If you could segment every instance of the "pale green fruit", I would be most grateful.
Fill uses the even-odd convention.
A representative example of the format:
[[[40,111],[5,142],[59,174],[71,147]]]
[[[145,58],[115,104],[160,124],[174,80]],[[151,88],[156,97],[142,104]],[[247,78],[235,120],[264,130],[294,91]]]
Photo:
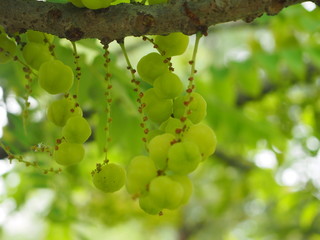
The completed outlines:
[[[157,206],[154,201],[149,195],[144,195],[146,196],[141,196],[139,199],[139,205],[142,210],[147,213],[151,215],[156,215],[160,213],[162,209]]]
[[[154,130],[150,130],[148,133],[147,137],[147,141],[148,143],[155,137],[159,135],[164,133],[165,132],[159,129],[152,129]]]
[[[193,191],[193,185],[189,177],[185,175],[174,175],[170,176],[171,179],[179,183],[180,183],[183,188],[183,196],[181,202],[181,204],[185,204],[188,203],[189,200]]]
[[[149,5],[158,4],[166,3],[169,1],[167,0],[148,0],[149,4]]]
[[[172,113],[172,107],[173,103],[172,100],[168,99],[162,99],[157,96],[153,88],[147,90],[142,98],[142,103],[143,103],[147,106],[144,108],[144,112],[148,117],[148,118],[154,122],[159,123],[161,123],[169,118]]]
[[[30,42],[26,44],[23,49],[23,56],[27,64],[31,66],[33,68],[37,70],[39,70],[40,66],[44,63],[48,61],[50,61],[54,59],[49,50],[47,46],[43,44],[32,42]]]
[[[203,160],[207,158],[214,153],[216,148],[217,142],[216,136],[213,130],[207,125],[203,123],[199,123],[190,127],[183,137],[183,141],[189,141],[195,143],[198,147],[200,151]]]
[[[166,176],[161,176],[154,178],[151,182],[149,186],[149,196],[153,201],[156,207],[160,209],[164,208],[169,209],[174,209],[178,208],[181,204],[181,203],[183,196],[183,187],[177,182],[173,181],[170,177]]]
[[[16,42],[6,36],[5,34],[0,34],[0,64],[3,64],[8,62],[13,59],[14,56],[16,51]]]
[[[67,98],[63,98],[54,101],[50,103],[50,104],[47,111],[47,118],[56,125],[62,127],[64,126],[69,118],[73,116],[82,116],[82,111],[80,107],[75,107],[75,103],[73,99]]]
[[[90,9],[97,9],[106,8],[111,5],[111,0],[82,0],[82,4],[86,7]]]
[[[154,162],[157,168],[161,170],[163,170],[167,167],[168,153],[170,146],[171,148],[172,143],[175,139],[174,135],[168,133],[164,133],[153,138],[150,142],[148,146],[149,153],[150,157]]]
[[[207,104],[205,100],[199,93],[193,92],[193,93],[183,96],[179,97],[174,100],[173,107],[173,113],[175,118],[180,118],[186,114],[185,116],[189,119],[190,119],[192,123],[196,124],[203,120],[205,117],[207,113]],[[186,102],[190,102],[187,107],[185,104]],[[190,101],[190,97],[193,99]]]
[[[56,94],[68,92],[69,90],[72,86],[74,79],[74,75],[72,69],[67,65],[58,60],[51,60],[53,61],[48,61],[42,64],[39,70],[39,83],[41,87],[49,93],[52,94]]]
[[[153,178],[157,176],[157,170],[155,167],[154,163],[149,157],[145,156],[135,156],[131,161],[127,169],[127,174],[126,187],[129,193],[132,194],[138,194],[142,192],[146,191],[146,187]]]
[[[102,166],[101,170],[93,175],[93,183],[95,187],[104,192],[114,192],[120,190],[123,186],[125,182],[125,170],[120,165],[113,163],[109,163],[109,164]]]
[[[33,42],[42,44],[46,43],[45,42],[46,39],[49,43],[53,42],[54,37],[53,35],[41,32],[40,31],[28,30],[26,33],[28,41],[31,42]]]
[[[59,145],[57,150],[55,150],[53,154],[53,158],[58,164],[66,166],[73,165],[78,163],[83,159],[85,151],[83,145],[81,144],[72,143],[66,142],[64,142]]]
[[[181,122],[181,120],[177,118],[173,118],[171,117],[168,119],[160,125],[160,129],[165,132],[168,133],[170,133],[176,136],[179,136],[182,131],[184,131],[189,128],[188,127],[192,125],[192,122],[188,119],[187,119],[183,122]]]
[[[68,119],[65,126],[63,127],[62,132],[63,137],[69,142],[78,143],[83,143],[90,137],[91,133],[91,129],[89,124],[87,120],[84,118],[80,116],[73,116]]]
[[[157,95],[162,98],[168,99],[172,99],[179,96],[182,93],[183,89],[183,85],[179,77],[175,74],[171,72],[167,72],[157,77],[153,84],[154,88],[154,89]]]
[[[86,6],[81,2],[83,1],[79,0],[69,0],[69,2],[70,2],[77,7],[81,8]]]
[[[198,147],[195,143],[188,141],[182,141],[184,142],[179,142],[171,146],[171,147],[168,152],[168,169],[172,171],[177,174],[187,174],[195,170],[201,160],[201,155]]]
[[[159,54],[155,52],[153,52],[148,54],[141,58],[137,65],[137,69],[138,73],[142,79],[142,80],[151,84],[155,81],[156,78],[165,73],[169,71],[167,66],[164,62],[165,58]]]
[[[159,36],[161,35],[156,36],[155,40],[155,44],[157,44],[158,45],[160,50],[165,51],[165,56],[168,57],[179,55],[183,54],[187,48],[189,41],[189,37],[179,32],[175,32],[170,34],[166,36]]]

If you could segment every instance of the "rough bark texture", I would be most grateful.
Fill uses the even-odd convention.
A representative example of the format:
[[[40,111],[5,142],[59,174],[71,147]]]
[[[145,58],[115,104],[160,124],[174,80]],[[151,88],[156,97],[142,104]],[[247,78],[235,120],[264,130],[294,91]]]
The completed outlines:
[[[248,23],[265,13],[271,15],[275,15],[284,8],[291,5],[303,2],[303,0],[172,0],[167,4],[161,4],[148,6],[137,4],[121,4],[104,9],[96,10],[95,11],[83,8],[77,8],[70,4],[57,4],[53,3],[28,0],[0,0],[0,25],[4,26],[8,33],[23,32],[28,29],[36,30],[49,33],[72,40],[77,40],[85,38],[97,38],[106,42],[122,39],[127,36],[156,35],[179,31],[189,35],[193,34],[199,31],[206,32],[207,27],[217,24],[242,19]]]

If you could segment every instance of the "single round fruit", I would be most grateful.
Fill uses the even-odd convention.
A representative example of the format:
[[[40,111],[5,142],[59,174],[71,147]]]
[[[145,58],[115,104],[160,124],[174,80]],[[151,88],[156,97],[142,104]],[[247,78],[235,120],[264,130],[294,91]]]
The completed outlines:
[[[16,42],[6,36],[5,34],[0,34],[0,64],[3,64],[9,62],[13,58],[16,51]]]
[[[148,146],[149,153],[150,157],[154,162],[157,168],[161,170],[162,170],[166,169],[167,165],[168,157],[168,152],[171,146],[172,146],[172,142],[175,140],[175,136],[171,134],[167,133],[164,133],[153,138],[150,142]]]
[[[127,173],[126,186],[127,189],[130,194],[139,194],[147,190],[147,185],[153,178],[157,176],[157,170],[152,159],[146,156],[135,156],[131,161],[127,169]]]
[[[183,89],[183,85],[179,77],[175,74],[171,72],[167,72],[157,77],[153,84],[156,93],[160,98],[171,99],[177,97],[182,93]]]
[[[144,109],[144,113],[149,117],[149,119],[157,123],[161,123],[169,118],[172,113],[172,108],[173,104],[172,100],[168,99],[162,99],[157,96],[153,88],[147,90],[141,100],[146,105]]]
[[[187,204],[193,191],[193,185],[189,177],[185,175],[173,175],[169,177],[171,178],[171,179],[179,183],[180,183],[183,188],[183,196],[181,202],[181,204]]]
[[[31,42],[41,43],[44,44],[47,40],[49,43],[53,42],[54,37],[53,35],[41,32],[40,31],[28,30],[26,33],[28,41]]]
[[[85,7],[81,0],[69,0],[69,2],[70,2],[75,6],[80,8]]]
[[[44,63],[48,61],[50,61],[54,59],[49,50],[47,46],[43,44],[32,42],[28,42],[24,47],[22,52],[25,60],[28,65],[37,70],[39,70],[40,66]]]
[[[56,125],[62,127],[64,126],[69,118],[73,116],[82,116],[82,111],[80,107],[79,106],[75,107],[75,102],[70,98],[63,98],[54,101],[50,103],[50,104],[47,111],[47,118]]]
[[[165,132],[159,129],[153,129],[149,131],[147,135],[147,141],[148,143],[155,137],[159,135],[164,133]]]
[[[111,5],[111,0],[82,0],[82,4],[86,7],[90,9],[97,9],[106,8]]]
[[[144,195],[146,196],[141,196],[139,199],[139,205],[142,210],[147,213],[151,215],[156,215],[160,213],[162,209],[157,206],[154,202],[154,200],[148,195]]]
[[[179,142],[171,146],[171,147],[168,152],[168,169],[172,171],[177,174],[183,174],[181,175],[187,174],[195,170],[200,162],[201,160],[201,155],[198,147],[195,143],[188,141],[182,141],[184,142]]]
[[[190,126],[192,125],[191,121],[188,119],[186,119],[183,123],[180,119],[171,117],[168,119],[160,125],[160,130],[165,131],[163,132],[174,134],[172,135],[178,136]]]
[[[213,130],[207,125],[203,123],[199,123],[190,127],[185,133],[183,136],[183,141],[187,141],[195,143],[198,147],[200,151],[203,160],[204,160],[214,153],[216,148],[217,142],[216,136]]]
[[[74,76],[72,69],[67,65],[58,60],[51,60],[53,61],[48,61],[42,64],[39,70],[39,83],[41,87],[49,93],[52,94],[56,94],[68,92],[71,87],[72,87]]]
[[[173,107],[173,113],[175,118],[180,118],[186,114],[185,116],[189,119],[190,119],[192,123],[196,124],[203,120],[205,117],[207,113],[206,108],[207,110],[207,104],[205,100],[199,93],[193,92],[193,93],[183,96],[179,97],[174,100]]]
[[[130,3],[131,0],[112,0],[111,6],[112,5],[117,5],[123,3]]]
[[[176,182],[169,177],[167,176],[161,176],[154,178],[151,182],[149,186],[149,196],[153,202],[155,206],[159,209],[167,208],[168,209],[175,209],[180,206],[183,196],[183,188],[180,183]]]
[[[169,71],[167,66],[164,62],[165,58],[159,54],[155,52],[153,52],[148,54],[141,58],[137,65],[137,69],[138,73],[142,79],[146,82],[150,83],[152,85],[156,78],[165,73]]]
[[[114,192],[120,190],[123,186],[125,182],[125,170],[120,165],[113,163],[109,163],[109,164],[102,166],[101,170],[93,175],[93,182],[94,186],[102,191],[107,192]]]
[[[71,143],[67,142],[64,142],[59,145],[57,150],[55,150],[53,154],[53,158],[57,163],[62,165],[67,166],[79,163],[83,158],[85,152],[84,148],[82,144]]]
[[[158,4],[166,3],[169,1],[167,0],[148,0],[149,4],[149,5]]]
[[[73,116],[68,119],[65,126],[63,127],[62,132],[63,137],[69,142],[76,143],[83,143],[90,137],[91,133],[91,129],[89,124],[87,120],[84,118],[80,116]]]
[[[161,36],[159,35],[155,37],[155,42],[159,47],[159,49],[165,52],[165,56],[168,57],[179,55],[183,54],[187,48],[189,41],[189,37],[179,32],[175,32],[170,34],[166,36]]]

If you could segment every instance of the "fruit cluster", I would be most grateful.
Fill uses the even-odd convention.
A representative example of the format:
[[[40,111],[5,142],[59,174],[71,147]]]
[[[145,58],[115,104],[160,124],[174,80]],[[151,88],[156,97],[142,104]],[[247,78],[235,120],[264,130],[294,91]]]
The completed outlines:
[[[24,59],[29,66],[38,71],[38,77],[39,85],[46,91],[50,94],[56,94],[65,93],[69,91],[73,84],[74,79],[74,75],[72,70],[69,66],[54,58],[52,50],[50,49],[50,45],[54,39],[53,35],[31,30],[28,30],[26,34],[27,36],[27,43],[23,48],[22,52]]]
[[[149,154],[148,156],[137,156],[132,159],[127,169],[126,187],[129,193],[135,197],[139,197],[139,202],[141,209],[150,214],[159,214],[164,209],[175,209],[184,204],[187,203],[192,192],[192,184],[188,176],[192,172],[196,169],[200,162],[208,158],[215,151],[216,145],[216,138],[212,128],[201,122],[206,115],[206,102],[202,96],[198,93],[194,92],[194,85],[191,83],[183,96],[183,84],[179,77],[173,73],[173,69],[170,63],[171,57],[181,55],[187,49],[189,37],[180,33],[172,33],[166,36],[156,36],[154,40],[154,44],[161,54],[154,52],[148,54],[140,59],[137,66],[137,70],[142,80],[150,84],[152,87],[145,91],[141,100],[143,108],[143,112],[152,122],[157,123],[159,127],[150,131],[146,131],[147,135],[147,147]]]
[[[78,163],[83,159],[85,151],[83,145],[84,142],[88,139],[91,134],[91,129],[89,124],[86,119],[82,117],[82,110],[74,100],[73,98],[68,97],[64,97],[54,101],[49,105],[47,112],[47,118],[53,123],[57,126],[62,127],[62,138],[58,140],[53,155],[53,159],[59,164],[66,166],[72,165]]]
[[[54,58],[51,53],[48,46],[53,40],[55,36],[32,30],[28,30],[26,34],[27,36],[27,42],[25,46],[24,45],[22,53],[24,59],[29,66],[36,70],[39,70],[41,65],[46,62],[48,61],[52,61]]]
[[[53,153],[53,158],[58,164],[66,166],[72,165],[78,163],[83,159],[85,150],[84,151],[83,143],[88,139],[91,134],[91,129],[89,124],[86,119],[82,117],[82,111],[79,105],[74,98],[69,97],[69,91],[73,85],[74,81],[74,75],[73,71],[70,67],[54,57],[54,54],[50,46],[55,36],[37,31],[28,30],[26,34],[27,36],[27,43],[24,47],[22,52],[26,63],[34,69],[38,71],[38,82],[41,88],[50,94],[54,95],[59,94],[64,94],[64,97],[50,103],[47,112],[47,118],[57,126],[62,127],[62,138],[57,140],[57,144]]]
[[[27,42],[24,46],[22,52],[23,57],[27,65],[38,71],[38,82],[41,88],[50,94],[55,95],[59,94],[64,96],[63,97],[53,101],[49,105],[47,111],[47,118],[54,124],[59,127],[62,127],[62,138],[58,139],[53,154],[53,158],[58,164],[66,166],[72,165],[78,163],[83,159],[85,151],[83,145],[84,142],[88,139],[91,134],[91,129],[89,124],[86,119],[82,117],[82,111],[78,103],[75,101],[77,96],[69,97],[69,91],[73,85],[74,81],[74,75],[73,71],[70,67],[54,57],[54,53],[51,47],[54,39],[53,35],[31,30],[26,31]]]
[[[189,37],[181,33],[172,33],[166,36],[157,36],[153,39],[149,39],[154,45],[158,52],[152,52],[141,58],[137,65],[137,71],[142,80],[150,87],[144,91],[138,91],[139,111],[142,115],[143,122],[141,124],[146,135],[143,140],[146,144],[148,155],[140,155],[133,158],[130,162],[126,171],[118,164],[109,162],[107,158],[103,164],[97,164],[97,168],[93,172],[93,184],[99,189],[105,192],[115,192],[125,185],[128,192],[135,198],[139,198],[139,204],[142,210],[149,214],[159,214],[165,209],[175,209],[188,202],[193,188],[192,183],[188,175],[194,171],[200,163],[214,153],[216,146],[216,138],[214,132],[209,126],[202,122],[206,115],[207,104],[205,100],[199,93],[195,92],[195,86],[193,82],[194,66],[194,58],[189,62],[192,67],[192,75],[188,80],[188,86],[184,92],[184,84],[175,72],[171,62],[172,57],[183,54],[188,46]],[[53,158],[58,164],[67,166],[79,163],[84,157],[84,142],[91,136],[91,129],[87,120],[82,117],[82,110],[77,102],[77,94],[69,94],[74,82],[74,74],[72,68],[55,58],[52,45],[54,36],[36,31],[28,30],[26,34],[26,43],[22,45],[22,54],[25,61],[24,65],[36,72],[40,87],[50,94],[55,95],[60,94],[59,98],[52,101],[49,105],[47,111],[47,119],[60,128],[63,136],[58,139],[53,154]],[[0,29],[0,63],[4,63],[15,57],[16,43]],[[108,114],[106,131],[109,135],[110,105],[112,101],[109,90],[111,89],[110,74],[107,67],[110,60],[105,46],[106,83],[107,109]],[[92,0],[70,0],[77,6],[83,6],[94,9],[106,7],[112,1]],[[76,79],[80,79],[80,68],[76,59]],[[150,122],[156,127],[152,130],[145,127]],[[149,1],[149,4],[159,3],[164,1]],[[139,81],[133,80],[137,85],[139,85]],[[136,71],[131,68],[133,75]]]

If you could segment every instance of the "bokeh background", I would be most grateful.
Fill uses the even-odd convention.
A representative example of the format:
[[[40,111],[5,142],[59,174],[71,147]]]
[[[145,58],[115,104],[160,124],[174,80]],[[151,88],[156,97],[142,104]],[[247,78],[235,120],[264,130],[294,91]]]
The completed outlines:
[[[132,200],[124,188],[115,194],[105,194],[93,187],[90,173],[97,163],[103,160],[104,131],[104,84],[103,51],[99,41],[92,39],[77,41],[82,71],[79,100],[83,110],[93,129],[93,135],[86,144],[86,157],[79,165],[66,168],[59,174],[43,174],[41,170],[14,160],[10,163],[4,152],[0,152],[0,240],[83,240],[102,239],[159,240],[320,240],[320,85],[320,10],[311,1],[287,8],[275,17],[263,16],[249,24],[240,21],[217,25],[210,28],[208,36],[201,39],[196,65],[198,71],[195,82],[197,91],[203,95],[209,105],[206,121],[216,132],[218,144],[216,153],[190,175],[195,187],[190,203],[175,211],[165,211],[163,216],[150,216],[140,210],[137,201]],[[24,108],[25,80],[21,63],[11,62],[0,66],[0,138],[14,154],[23,156],[26,161],[38,161],[41,167],[59,167],[47,154],[31,152],[30,147],[34,145],[53,146],[61,131],[46,119],[46,107],[55,97],[47,94],[34,83],[26,134],[21,115]],[[112,91],[113,98],[112,113],[110,160],[125,166],[133,156],[146,153],[142,141],[142,130],[139,126],[140,118],[130,74],[126,69],[127,64],[117,43],[111,43],[110,48],[111,53]],[[142,56],[154,50],[151,44],[139,38],[124,39],[129,56],[134,67]],[[173,59],[175,70],[186,86],[190,70],[189,65],[195,38],[191,35],[188,51],[183,55]],[[60,60],[73,67],[72,44],[66,40],[55,38],[55,53]]]

